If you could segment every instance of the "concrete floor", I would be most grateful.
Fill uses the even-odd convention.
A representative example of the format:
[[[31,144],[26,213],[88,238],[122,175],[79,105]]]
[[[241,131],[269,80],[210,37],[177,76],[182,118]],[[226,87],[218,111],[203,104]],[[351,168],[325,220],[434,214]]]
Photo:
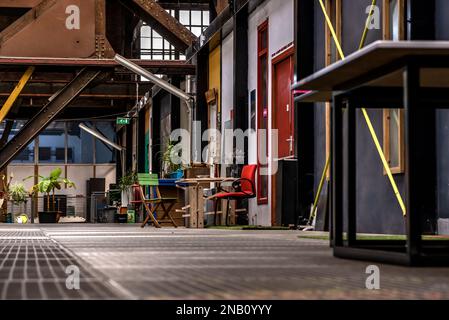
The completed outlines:
[[[298,238],[300,231],[237,231],[205,229],[201,230],[164,228],[159,230],[151,228],[142,229],[135,225],[95,225],[74,224],[70,225],[0,225],[0,299],[233,299],[449,299],[449,268],[410,268],[378,264],[380,271],[380,290],[365,289],[366,267],[373,263],[338,259],[333,257],[327,241]],[[71,265],[78,267],[80,272],[80,290],[68,290],[66,284],[66,268]]]

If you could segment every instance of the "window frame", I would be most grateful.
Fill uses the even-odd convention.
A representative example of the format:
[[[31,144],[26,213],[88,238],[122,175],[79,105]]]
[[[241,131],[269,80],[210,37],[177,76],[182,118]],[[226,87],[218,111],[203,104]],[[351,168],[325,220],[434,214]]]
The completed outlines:
[[[161,35],[154,30],[149,24],[143,22],[143,23],[140,29],[140,42],[141,40],[140,54],[142,59],[161,60],[185,60],[185,55],[177,49]],[[194,9],[190,9],[186,10],[182,9],[165,9],[168,13],[180,21],[180,12],[187,13],[189,24],[183,24],[186,28],[192,32],[192,28],[201,29],[201,35],[210,24],[210,13],[208,10]],[[192,12],[200,12],[200,24],[196,24],[192,23]],[[161,48],[154,48],[154,39],[161,39],[162,43]],[[149,28],[149,35],[142,36],[142,28]],[[149,47],[142,47],[142,39],[147,39],[149,43]],[[209,19],[206,18],[206,11],[209,15]]]
[[[398,165],[393,167],[391,166],[390,145],[390,124],[392,120],[390,114],[391,111],[396,109],[383,109],[383,135],[384,155],[390,167],[391,174],[399,174],[404,173],[405,168],[404,164],[405,154],[405,148],[404,125],[404,114],[403,109],[399,109],[398,137]],[[385,168],[383,173],[386,174]]]
[[[391,165],[391,142],[390,125],[392,120],[390,114],[391,109],[383,109],[383,114],[382,118],[383,126],[383,149],[384,155],[390,167],[391,174],[403,174],[405,171],[405,142],[404,119],[404,114],[403,109],[399,109],[398,138],[398,165],[393,167]],[[382,32],[383,40],[392,40],[393,36],[391,28],[390,17],[392,0],[382,0]],[[398,35],[399,41],[405,40],[405,0],[397,0],[398,6]],[[383,170],[385,176],[387,174],[384,168]]]

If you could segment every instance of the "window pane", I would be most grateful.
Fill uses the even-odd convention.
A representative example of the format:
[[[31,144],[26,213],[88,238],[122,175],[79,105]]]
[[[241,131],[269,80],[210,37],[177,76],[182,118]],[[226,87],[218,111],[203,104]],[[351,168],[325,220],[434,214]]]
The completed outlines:
[[[189,11],[185,10],[180,10],[179,15],[179,20],[181,24],[185,25],[189,25],[190,23]]]
[[[68,151],[67,149],[68,157],[68,163],[72,163],[81,164],[81,163],[88,164],[93,164],[93,136],[78,127],[80,122],[67,122],[68,140]]]
[[[194,35],[198,37],[200,36],[202,32],[202,28],[200,27],[192,27],[191,31]]]
[[[96,158],[96,164],[115,163],[115,149],[114,149],[100,140],[95,138]],[[109,140],[115,142],[115,128],[112,122],[95,122],[95,129],[99,132]]]
[[[151,49],[151,39],[149,38],[141,38],[141,48],[144,49]]]
[[[39,136],[39,163],[65,163],[65,122],[52,122]]]
[[[151,27],[147,26],[142,26],[141,29],[141,37],[149,37],[151,34]]]
[[[155,38],[157,37],[153,38],[153,47],[151,48],[156,49],[162,50],[160,49],[162,49],[162,38]]]
[[[400,113],[399,109],[390,109],[389,113],[390,119],[389,123],[390,141],[390,167],[394,168],[399,166],[399,158],[400,154],[399,147],[399,125]]]
[[[34,163],[34,149],[35,145],[34,140],[24,149],[13,159],[12,163]]]
[[[191,25],[199,26],[201,25],[202,15],[202,11],[191,11]]]
[[[14,158],[12,162],[15,163],[33,163],[34,161],[34,141],[33,141]],[[21,129],[25,123],[25,121],[14,121],[14,123],[11,131],[8,137],[8,141],[9,141],[14,138],[14,137]],[[0,123],[0,136],[2,136],[4,131],[6,122],[4,121]]]
[[[399,11],[398,0],[391,0],[390,3],[390,29],[392,40],[399,40]]]
[[[210,16],[209,11],[203,11],[203,25],[208,26],[210,22],[210,20],[209,22]]]

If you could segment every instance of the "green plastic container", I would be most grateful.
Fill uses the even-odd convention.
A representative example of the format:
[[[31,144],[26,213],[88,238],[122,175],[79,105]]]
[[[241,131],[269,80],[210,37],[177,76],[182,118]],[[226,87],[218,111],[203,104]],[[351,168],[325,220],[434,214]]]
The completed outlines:
[[[131,224],[135,223],[135,210],[129,209],[127,211],[128,218],[127,222]]]

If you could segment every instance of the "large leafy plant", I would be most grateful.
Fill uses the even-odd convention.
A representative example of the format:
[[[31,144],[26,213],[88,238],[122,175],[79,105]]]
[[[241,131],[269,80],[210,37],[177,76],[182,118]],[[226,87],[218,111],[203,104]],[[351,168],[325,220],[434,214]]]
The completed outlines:
[[[66,185],[69,188],[76,188],[75,183],[67,178],[62,178],[61,176],[62,172],[62,168],[56,168],[50,172],[49,176],[46,177],[38,175],[40,180],[37,184],[33,186],[31,190],[32,194],[39,194],[39,193],[47,195],[47,207],[50,208],[50,195],[52,198],[52,207],[55,211],[55,190],[62,190],[62,185]],[[26,179],[31,178],[30,176]]]

